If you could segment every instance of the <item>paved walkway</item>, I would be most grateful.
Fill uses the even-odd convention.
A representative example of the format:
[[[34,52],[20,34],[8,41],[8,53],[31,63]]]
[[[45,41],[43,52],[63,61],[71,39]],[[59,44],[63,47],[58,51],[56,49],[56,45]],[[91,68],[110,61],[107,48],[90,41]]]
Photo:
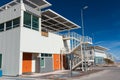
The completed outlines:
[[[96,70],[90,71],[89,71],[86,73],[78,71],[72,71],[72,78],[71,76],[71,72],[68,70],[57,71],[46,73],[42,73],[36,74],[36,73],[32,75],[25,75],[18,77],[8,77],[4,76],[1,78],[0,79],[1,80],[120,80],[120,75],[119,77],[120,71],[120,67],[97,67],[94,69],[98,69],[95,71]],[[104,69],[104,71],[101,71],[101,69]]]
[[[68,80],[67,79],[72,77],[73,78],[81,76],[87,75],[94,72],[94,69],[93,71],[89,71],[86,73],[79,71],[72,71],[72,73],[71,75],[71,71],[67,70],[61,70],[63,71],[59,70],[61,71],[57,71],[46,73],[41,73],[37,74],[37,73],[30,75],[25,75],[18,77],[9,77],[3,76],[0,80],[54,80],[52,79],[57,80],[62,80],[60,79],[64,80]]]
[[[54,74],[58,75],[57,74],[59,75],[66,74],[71,71],[68,70],[59,70],[57,71],[44,73],[34,73],[30,75],[25,74],[21,76],[24,77],[38,77],[39,76],[40,77],[50,75],[56,75]]]

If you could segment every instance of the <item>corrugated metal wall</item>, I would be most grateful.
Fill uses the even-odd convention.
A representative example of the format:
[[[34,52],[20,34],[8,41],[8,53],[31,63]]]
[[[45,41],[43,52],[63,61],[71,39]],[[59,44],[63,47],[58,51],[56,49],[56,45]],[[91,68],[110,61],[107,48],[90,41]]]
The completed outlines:
[[[42,68],[41,67],[40,72],[48,72],[53,71],[53,62],[52,58],[45,58],[45,68]]]

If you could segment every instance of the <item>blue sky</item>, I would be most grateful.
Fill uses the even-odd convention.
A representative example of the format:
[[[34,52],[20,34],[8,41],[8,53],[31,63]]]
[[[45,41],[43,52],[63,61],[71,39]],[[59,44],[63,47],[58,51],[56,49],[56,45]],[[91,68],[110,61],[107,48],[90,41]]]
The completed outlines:
[[[85,35],[91,36],[93,39],[94,37],[93,41],[96,45],[100,45],[106,47],[110,49],[109,52],[110,52],[116,57],[119,59],[120,59],[120,0],[46,0],[52,4],[52,6],[48,8],[52,9],[63,16],[69,19],[77,24],[81,26],[81,16],[80,11],[83,6],[87,5],[88,7],[89,8],[84,11],[84,21],[85,31]],[[2,5],[12,0],[1,0],[0,5]],[[81,34],[81,29],[79,29],[74,31],[78,32],[77,33]]]
[[[100,45],[106,47],[110,49],[109,52],[110,52],[118,59],[120,59],[120,0],[73,0],[46,0],[48,1],[52,4],[53,4],[50,8],[54,10],[65,17],[69,19],[77,24],[81,26],[81,16],[80,12],[81,8],[87,5],[88,7],[88,9],[84,10],[84,21],[85,31],[85,35],[91,36],[93,38],[93,42],[97,45]],[[77,29],[79,30],[76,30],[77,33],[81,34],[81,29]]]

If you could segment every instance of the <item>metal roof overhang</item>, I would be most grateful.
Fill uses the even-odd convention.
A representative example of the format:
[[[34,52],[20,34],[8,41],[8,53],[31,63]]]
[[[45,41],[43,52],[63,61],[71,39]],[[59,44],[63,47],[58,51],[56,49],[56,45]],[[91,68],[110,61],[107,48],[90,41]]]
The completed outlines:
[[[38,9],[42,9],[50,6],[52,5],[45,0],[23,0],[24,3],[32,7]],[[20,0],[18,0],[18,1],[19,1]]]
[[[109,49],[102,46],[94,46],[95,49],[107,50],[109,50]]]
[[[57,13],[50,9],[47,10],[43,11],[41,15],[42,19],[42,29],[45,29],[51,32],[56,32],[67,31],[68,30],[80,28],[81,27],[76,24],[65,18]]]
[[[42,9],[50,6],[52,5],[45,0],[23,0],[23,4],[24,3],[29,6],[35,9]],[[14,0],[0,7],[0,11],[2,11],[6,9],[6,7],[9,8],[16,5],[20,3],[21,0]]]

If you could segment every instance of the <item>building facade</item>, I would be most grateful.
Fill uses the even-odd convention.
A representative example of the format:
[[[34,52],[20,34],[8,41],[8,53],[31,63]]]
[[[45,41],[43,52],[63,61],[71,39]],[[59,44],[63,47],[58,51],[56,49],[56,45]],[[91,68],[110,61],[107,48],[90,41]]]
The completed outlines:
[[[107,55],[106,54],[108,49],[104,47],[100,46],[94,46],[94,52],[95,56],[94,60],[95,58],[95,63],[96,65],[101,64],[105,64],[105,60],[103,59],[107,58]]]
[[[89,60],[87,61],[93,64],[91,65],[103,65],[106,66],[104,65],[108,66],[108,64],[114,64],[114,60],[115,60],[114,56],[112,54],[108,53],[108,49],[104,47],[99,45],[97,46],[89,45],[91,46],[87,46],[87,48],[85,50],[86,56],[86,60]]]
[[[76,37],[73,35],[75,38],[79,40],[75,45],[75,41],[71,42],[71,40],[66,39],[65,40],[64,35],[58,35],[57,33],[62,31],[80,28],[78,25],[65,18],[52,10],[48,9],[43,11],[41,10],[48,7],[52,5],[51,4],[44,0],[14,0],[0,7],[0,67],[3,71],[3,75],[7,75],[12,76],[21,75],[24,73],[29,73],[27,72],[34,73],[47,72],[64,69],[68,67],[66,54],[71,53],[73,52],[76,47],[79,47],[81,38],[81,36],[76,36]],[[91,40],[91,37],[90,39],[87,40]]]

